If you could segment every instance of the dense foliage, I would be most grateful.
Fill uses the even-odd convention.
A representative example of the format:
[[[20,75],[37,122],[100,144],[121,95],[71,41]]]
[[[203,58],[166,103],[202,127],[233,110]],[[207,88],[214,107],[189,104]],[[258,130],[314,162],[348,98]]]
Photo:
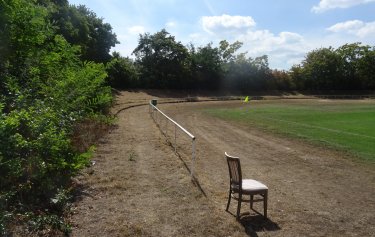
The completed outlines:
[[[112,60],[106,64],[106,69],[108,74],[107,83],[111,86],[117,88],[123,89],[130,88],[135,88],[140,87],[139,78],[139,71],[136,66],[130,58],[126,58],[122,57],[118,52],[114,52],[112,56]]]
[[[367,45],[362,45],[359,43],[354,43],[352,44],[346,44],[336,49],[331,47],[314,50],[308,53],[305,59],[301,64],[296,66],[291,69],[291,79],[298,85],[297,89],[322,90],[371,90],[375,89],[375,47],[371,47]]]
[[[70,44],[80,46],[80,58],[83,60],[98,62],[102,63],[107,62],[111,59],[111,55],[109,53],[111,47],[118,43],[116,36],[112,31],[111,25],[107,23],[104,23],[102,18],[98,18],[96,14],[83,5],[76,6],[74,5],[69,5],[68,0],[38,0],[37,2],[48,8],[50,12],[50,19],[54,25],[56,33],[62,35]]]
[[[268,59],[266,55],[254,59],[245,57],[245,54],[236,54],[236,51],[243,45],[239,41],[231,44],[224,40],[216,48],[212,43],[199,47],[195,47],[192,43],[187,47],[177,40],[164,29],[152,35],[148,33],[140,35],[139,44],[133,52],[136,58],[131,67],[131,61],[127,60],[127,68],[131,68],[135,69],[131,77],[128,73],[123,83],[132,86],[136,86],[145,88],[176,89],[204,89],[215,90],[224,88],[236,90],[240,89],[245,90],[250,88],[259,89],[265,88],[265,82],[263,79],[271,75],[271,71],[268,67]],[[138,83],[129,83],[130,78]],[[122,84],[121,81],[117,81],[117,85]]]
[[[74,125],[81,120],[96,116],[107,109],[112,99],[110,88],[104,85],[107,74],[104,65],[87,61],[83,63],[80,58],[80,46],[73,46],[62,35],[58,34],[58,29],[53,23],[54,8],[40,5],[35,1],[25,0],[2,0],[0,4],[0,57],[0,183],[0,235],[6,233],[6,225],[10,223],[15,215],[27,219],[45,212],[50,218],[32,222],[36,225],[48,224],[53,227],[67,230],[58,216],[63,211],[64,189],[69,178],[78,170],[87,164],[89,153],[80,153],[72,146],[71,137]]]
[[[174,37],[164,30],[151,35],[148,33],[140,36],[138,47],[134,51],[134,53],[137,58],[137,62],[140,66],[140,72],[142,76],[142,80],[144,81],[146,86],[153,88],[173,88],[186,87],[183,82],[186,80],[189,67],[188,66],[188,57],[189,55],[187,49],[180,42],[176,42]]]
[[[136,57],[135,62],[127,58],[115,57],[111,67],[116,74],[111,80],[113,86],[122,87],[192,89],[224,90],[237,91],[272,90],[286,91],[291,90],[319,91],[326,90],[375,90],[375,48],[358,43],[346,44],[336,49],[331,47],[314,50],[308,53],[305,59],[298,65],[294,65],[289,71],[273,70],[269,68],[267,55],[254,58],[246,57],[246,53],[236,53],[242,46],[242,42],[235,42],[231,44],[224,40],[216,47],[211,43],[204,46],[196,47],[192,44],[184,46],[164,29],[159,32],[152,34],[147,33],[140,36],[138,45],[133,53]]]

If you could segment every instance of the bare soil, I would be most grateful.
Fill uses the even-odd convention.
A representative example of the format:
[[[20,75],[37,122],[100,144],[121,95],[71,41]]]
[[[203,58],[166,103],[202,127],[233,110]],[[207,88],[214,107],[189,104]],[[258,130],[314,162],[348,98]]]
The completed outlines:
[[[195,165],[195,174],[200,186],[192,182],[187,168],[191,165],[189,143],[182,140],[182,135],[178,134],[180,141],[177,155],[170,145],[173,139],[167,140],[148,113],[148,107],[144,105],[152,98],[158,98],[159,102],[176,100],[149,91],[147,92],[120,92],[112,112],[118,116],[117,126],[100,142],[91,167],[83,171],[76,181],[81,188],[79,196],[72,209],[73,236],[375,236],[375,168],[373,164],[363,163],[340,152],[312,145],[301,141],[273,135],[255,128],[251,128],[207,116],[200,109],[209,107],[238,106],[240,101],[160,104],[160,108],[196,136],[197,142],[197,157]],[[225,211],[228,193],[228,172],[224,152],[241,157],[243,176],[261,181],[269,187],[269,219],[265,220],[260,216],[252,211],[238,222],[231,213],[235,213],[236,201],[231,204],[230,213]],[[243,212],[251,210],[245,203],[242,208]],[[254,207],[263,212],[260,203]]]

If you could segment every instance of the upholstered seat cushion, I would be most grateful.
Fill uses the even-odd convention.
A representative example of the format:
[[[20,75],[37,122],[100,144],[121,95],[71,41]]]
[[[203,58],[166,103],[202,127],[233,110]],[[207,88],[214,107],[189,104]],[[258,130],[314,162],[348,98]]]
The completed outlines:
[[[260,182],[252,179],[243,179],[242,182],[242,189],[245,191],[253,191],[264,190],[268,190],[268,187]]]

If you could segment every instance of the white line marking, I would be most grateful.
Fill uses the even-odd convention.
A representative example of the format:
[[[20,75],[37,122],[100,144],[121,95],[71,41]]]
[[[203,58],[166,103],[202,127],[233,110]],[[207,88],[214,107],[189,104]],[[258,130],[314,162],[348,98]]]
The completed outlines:
[[[278,119],[267,117],[259,116],[259,117],[270,120],[283,122],[291,124],[296,124],[304,127],[313,128],[329,131],[341,134],[345,134],[350,135],[367,138],[374,139],[375,139],[375,137],[366,135],[349,132],[347,132],[339,130],[323,127],[306,124],[292,121]]]

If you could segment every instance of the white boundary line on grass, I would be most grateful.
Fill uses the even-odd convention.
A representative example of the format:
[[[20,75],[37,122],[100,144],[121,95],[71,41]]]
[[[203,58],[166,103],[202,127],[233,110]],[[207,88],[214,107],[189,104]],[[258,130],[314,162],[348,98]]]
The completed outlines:
[[[292,121],[279,119],[272,118],[268,117],[260,116],[259,117],[270,120],[283,122],[291,124],[296,124],[304,127],[313,128],[329,131],[341,134],[345,134],[350,135],[367,138],[374,139],[375,139],[375,137],[366,135],[349,132],[339,130],[323,127],[306,124]]]

